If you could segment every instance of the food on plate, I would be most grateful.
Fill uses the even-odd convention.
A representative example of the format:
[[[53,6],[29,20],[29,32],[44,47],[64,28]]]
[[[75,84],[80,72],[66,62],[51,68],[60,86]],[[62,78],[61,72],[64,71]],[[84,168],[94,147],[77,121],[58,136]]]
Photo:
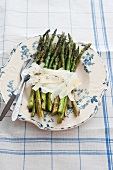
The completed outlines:
[[[37,49],[37,55],[35,61],[29,69],[25,71],[30,75],[30,78],[27,84],[31,85],[33,87],[32,88],[28,104],[28,108],[31,113],[31,117],[35,116],[36,112],[40,117],[44,118],[44,111],[52,112],[51,113],[51,115],[58,115],[57,122],[58,124],[62,123],[62,122],[67,114],[67,105],[69,100],[70,100],[73,108],[73,111],[76,117],[79,115],[80,111],[76,103],[76,100],[74,96],[74,90],[77,90],[77,87],[79,87],[81,83],[78,76],[77,77],[76,69],[84,52],[89,48],[90,48],[91,44],[90,43],[85,45],[81,51],[79,49],[73,41],[71,36],[68,33],[68,38],[67,40],[67,36],[63,33],[60,35],[56,44],[54,43],[54,39],[56,35],[56,29],[51,36],[49,34],[50,30],[47,30],[45,34],[41,36],[40,37]]]

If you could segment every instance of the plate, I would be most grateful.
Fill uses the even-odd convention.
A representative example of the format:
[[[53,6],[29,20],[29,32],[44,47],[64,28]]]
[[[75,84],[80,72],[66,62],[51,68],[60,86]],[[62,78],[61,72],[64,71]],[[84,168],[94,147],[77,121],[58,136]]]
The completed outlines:
[[[76,96],[77,104],[80,109],[80,115],[77,117],[75,117],[72,109],[69,105],[68,108],[68,114],[65,118],[62,124],[57,124],[57,115],[51,117],[51,113],[47,113],[47,111],[44,115],[44,119],[40,118],[36,115],[32,118],[30,117],[30,113],[28,112],[27,105],[30,93],[30,88],[26,87],[24,93],[23,97],[22,104],[18,118],[19,120],[31,122],[41,129],[54,131],[70,129],[81,125],[93,117],[98,110],[100,102],[101,102],[101,98],[108,85],[106,68],[105,67],[101,59],[97,53],[92,49],[90,47],[83,55],[79,64],[77,68],[77,73],[79,78],[81,82],[81,85],[75,94]],[[1,93],[6,104],[7,102],[11,96],[12,93],[19,83],[20,79],[20,71],[24,61],[28,59],[31,55],[35,55],[36,53],[37,45],[38,47],[39,36],[38,36],[31,38],[19,44],[18,45],[17,47],[13,49],[10,55],[10,60],[4,68],[3,67],[0,73],[1,77]],[[77,44],[81,50],[85,45],[84,43],[77,43]],[[55,44],[58,40],[58,36],[56,36],[54,42]],[[13,104],[11,110],[14,106],[16,101]]]

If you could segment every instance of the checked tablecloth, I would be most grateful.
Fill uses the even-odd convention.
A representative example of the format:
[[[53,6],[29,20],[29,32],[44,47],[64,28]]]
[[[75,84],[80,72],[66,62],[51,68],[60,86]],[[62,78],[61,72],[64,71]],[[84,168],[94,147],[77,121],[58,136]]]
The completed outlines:
[[[35,126],[29,123],[19,121],[11,122],[11,113],[10,111],[0,124],[0,170],[73,170],[113,170],[113,70],[113,1],[109,0],[0,0],[0,67],[6,64],[9,58],[9,54],[14,46],[25,39],[45,32],[49,28],[53,31],[56,27],[59,33],[63,32],[70,33],[75,41],[78,42],[92,43],[92,48],[98,52],[106,65],[108,72],[109,86],[107,92],[102,98],[102,102],[97,114],[90,120],[81,126],[71,130],[56,132],[44,131],[40,130]],[[0,114],[5,105],[1,98],[0,103]]]

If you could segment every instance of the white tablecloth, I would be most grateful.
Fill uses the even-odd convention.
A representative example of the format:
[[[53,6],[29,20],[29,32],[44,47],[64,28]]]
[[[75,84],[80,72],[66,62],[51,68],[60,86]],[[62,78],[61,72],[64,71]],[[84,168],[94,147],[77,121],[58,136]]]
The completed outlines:
[[[113,170],[113,70],[112,72],[113,66],[113,2],[110,0],[0,0],[0,66],[2,66],[8,61],[10,52],[14,46],[25,39],[39,34],[43,34],[49,27],[52,31],[57,28],[59,34],[63,31],[71,34],[74,40],[78,42],[92,43],[92,48],[98,52],[106,65],[108,72],[109,86],[107,92],[102,98],[101,108],[99,108],[98,113],[89,121],[81,126],[71,130],[56,132],[42,131],[32,124],[17,120],[16,122],[11,122],[11,112],[9,112],[0,124],[0,170],[76,170]],[[3,109],[4,103],[0,101],[1,106],[0,113]]]

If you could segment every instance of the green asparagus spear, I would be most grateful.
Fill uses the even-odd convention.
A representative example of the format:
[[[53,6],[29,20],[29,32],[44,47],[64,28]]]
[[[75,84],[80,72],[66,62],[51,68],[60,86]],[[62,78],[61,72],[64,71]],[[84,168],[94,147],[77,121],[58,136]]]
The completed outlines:
[[[42,110],[46,111],[44,110],[46,110],[46,103],[47,105],[46,101],[47,103],[46,98],[46,94],[42,92],[41,93],[41,98]]]
[[[64,104],[65,98],[61,98],[63,99],[60,99],[59,108],[58,109],[58,113],[63,113]]]
[[[50,31],[50,29],[48,29],[43,35],[43,40],[46,36]]]
[[[50,39],[48,44],[46,44],[46,46],[48,50],[46,55],[47,55],[45,60],[45,64],[44,67],[47,68],[49,67],[49,63],[51,55],[53,48],[53,47],[52,43],[55,37],[57,29],[56,29],[52,35],[51,39]],[[47,106],[48,111],[52,111],[52,106],[51,97],[51,93],[48,93],[47,95],[43,93],[43,103],[42,107],[45,111],[45,107]],[[49,37],[46,38],[49,39]],[[46,100],[47,98],[47,102]]]
[[[43,67],[48,68],[49,66],[49,64],[52,51],[52,43],[55,37],[57,29],[56,29],[52,35],[51,40],[50,38],[49,51],[48,49],[47,55],[45,61],[45,66]]]
[[[90,44],[86,44],[86,45],[81,51],[77,58],[76,62],[75,71],[77,67],[84,52],[89,48],[90,48],[91,44],[89,43]]]
[[[57,114],[59,105],[59,96],[57,96],[54,101],[52,112],[52,116],[56,114]]]
[[[66,64],[66,70],[70,70],[71,62],[72,49],[72,45],[70,45],[68,58]]]
[[[57,70],[58,67],[59,57],[58,55],[55,59],[55,64],[54,62],[53,69],[56,70]]]
[[[71,70],[70,68],[71,72],[73,72],[75,71],[76,64],[75,64],[78,56],[79,54],[79,45],[78,48],[75,50],[74,50],[72,63],[71,66]]]
[[[27,106],[30,111],[33,107],[34,99],[34,90],[32,88],[30,95],[29,101]]]
[[[49,64],[49,68],[52,68],[53,63],[56,56],[60,47],[60,46],[64,40],[64,34],[63,32],[59,39],[56,46],[53,56],[52,56]]]
[[[56,112],[55,108],[56,109],[58,108],[55,106],[58,106],[59,99],[58,101],[57,96],[56,99],[53,104],[52,106],[51,95],[51,93],[48,93],[47,96],[47,102],[48,100],[47,104],[48,103],[47,107],[49,111],[52,111],[52,116],[54,114],[54,110]],[[58,67],[59,56],[56,56],[55,61],[53,65],[53,69],[56,70]]]
[[[62,123],[62,121],[64,118],[65,111],[67,104],[68,97],[67,96],[64,98],[59,100],[62,100],[64,102],[60,102],[60,106],[59,108],[60,109],[60,107],[61,107],[61,111],[60,113],[58,109],[58,115],[57,122],[58,124]],[[63,105],[64,106],[61,105],[62,103]],[[63,106],[63,111],[62,109]]]
[[[71,102],[75,116],[77,117],[80,113],[80,111],[77,105],[76,101],[71,101]]]
[[[33,103],[32,113],[31,111],[31,117],[34,117],[35,115],[35,100]]]
[[[68,32],[68,37],[70,45],[74,44],[73,43],[73,41],[71,36]]]
[[[75,57],[76,48],[76,44],[74,42],[73,44],[72,52],[71,61],[71,66],[73,63],[73,61]]]
[[[41,50],[46,49],[47,50],[50,42],[49,35],[50,29],[46,31],[42,37],[41,48]]]
[[[47,93],[47,110],[51,112],[52,110],[52,104],[51,97],[51,93]]]
[[[65,98],[59,100],[62,100],[62,102],[61,101],[59,106],[61,106],[61,112],[59,112],[60,110],[58,110],[58,118],[57,118],[57,122],[59,124],[59,123],[62,123],[62,121],[64,118],[67,105],[68,97],[66,96]],[[63,108],[63,111],[62,108]],[[63,104],[61,105],[61,104]],[[60,108],[60,107],[59,108]]]
[[[65,42],[65,53],[64,51],[65,55],[64,53],[65,61],[66,61],[68,56],[69,48],[69,42]]]
[[[65,65],[64,52],[65,46],[65,42],[63,42],[61,52],[61,61],[63,69],[65,69]]]
[[[60,99],[58,111],[58,116],[57,123],[61,123],[63,119],[66,106],[67,102],[67,96],[65,97],[61,99]],[[69,53],[66,63],[66,70],[70,70],[71,60],[72,52],[73,42],[71,37],[69,33],[68,35],[70,48],[69,46]]]
[[[43,118],[44,116],[44,115],[41,104],[41,100],[40,91],[38,89],[36,92],[36,110],[38,115]]]

